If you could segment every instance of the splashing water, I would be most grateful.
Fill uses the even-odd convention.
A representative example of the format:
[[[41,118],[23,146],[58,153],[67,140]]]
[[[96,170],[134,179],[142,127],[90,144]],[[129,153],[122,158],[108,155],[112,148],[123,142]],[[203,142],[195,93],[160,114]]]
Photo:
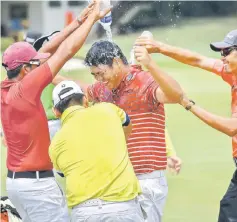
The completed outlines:
[[[111,42],[112,42],[112,33],[111,26],[104,26],[104,28],[106,32],[107,40]]]

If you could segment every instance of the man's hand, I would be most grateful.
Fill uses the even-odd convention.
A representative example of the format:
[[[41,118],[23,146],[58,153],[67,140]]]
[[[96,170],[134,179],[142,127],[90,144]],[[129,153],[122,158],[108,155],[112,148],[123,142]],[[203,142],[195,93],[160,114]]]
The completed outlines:
[[[85,21],[93,9],[95,2],[93,1],[83,10],[78,18],[80,18],[78,20],[82,23]]]
[[[136,43],[135,41],[135,46],[142,46],[146,48],[148,52],[148,53],[152,54],[150,53],[159,53],[161,50],[161,46],[162,48],[163,43],[155,41],[155,40],[144,36],[142,37],[137,38]]]
[[[145,66],[148,66],[152,60],[151,56],[148,53],[147,49],[145,47],[137,46],[136,46],[134,50],[135,57],[138,62]]]
[[[171,156],[167,158],[167,164],[168,168],[176,172],[176,174],[180,174],[179,173],[181,169],[182,164],[182,160],[177,156]]]
[[[88,17],[94,20],[94,23],[105,16],[107,14],[111,11],[112,7],[106,9],[102,11],[100,11],[100,0],[94,0],[93,2],[93,6],[91,12]]]

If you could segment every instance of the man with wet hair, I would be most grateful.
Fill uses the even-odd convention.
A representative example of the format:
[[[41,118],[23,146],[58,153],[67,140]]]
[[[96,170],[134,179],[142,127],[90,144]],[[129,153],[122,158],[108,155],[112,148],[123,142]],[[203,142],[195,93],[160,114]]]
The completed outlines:
[[[90,101],[99,102],[112,102],[127,112],[133,123],[133,130],[131,136],[127,139],[127,144],[130,158],[139,181],[142,188],[142,193],[138,198],[144,213],[145,220],[149,222],[157,222],[161,221],[164,207],[168,190],[165,174],[167,159],[165,135],[165,118],[164,103],[180,103],[182,96],[182,91],[179,85],[175,80],[159,69],[159,68],[150,57],[144,47],[138,47],[134,50],[137,61],[142,63],[149,71],[143,71],[139,65],[129,66],[128,62],[118,45],[113,42],[105,41],[98,41],[92,45],[86,56],[85,61],[86,65],[90,67],[91,73],[95,78],[97,82],[87,88],[87,94]]]

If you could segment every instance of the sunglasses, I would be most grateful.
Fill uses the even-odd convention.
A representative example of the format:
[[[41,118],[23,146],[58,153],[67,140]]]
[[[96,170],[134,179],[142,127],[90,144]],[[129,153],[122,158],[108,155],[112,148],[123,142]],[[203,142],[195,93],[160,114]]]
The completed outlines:
[[[228,48],[221,50],[221,56],[225,57],[229,55],[233,50],[237,50],[237,47],[231,47],[229,48]]]
[[[41,63],[39,60],[32,60],[26,63],[23,63],[26,65],[32,67],[32,65],[37,65],[35,66],[39,67]]]

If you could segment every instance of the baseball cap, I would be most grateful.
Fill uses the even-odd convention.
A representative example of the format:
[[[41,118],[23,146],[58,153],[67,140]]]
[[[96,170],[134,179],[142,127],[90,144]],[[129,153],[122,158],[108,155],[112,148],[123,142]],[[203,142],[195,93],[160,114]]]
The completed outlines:
[[[35,40],[33,44],[33,46],[37,51],[42,47],[44,43],[50,41],[56,34],[60,32],[61,31],[55,31],[51,33],[51,34],[39,37],[36,39]]]
[[[81,89],[80,86],[73,81],[68,80],[64,80],[57,85],[56,86],[53,91],[53,103],[54,107],[62,100],[74,94],[84,94]]]
[[[2,59],[3,63],[1,64],[6,68],[7,72],[8,70],[12,70],[25,63],[29,63],[32,60],[36,60],[45,59],[49,57],[50,55],[50,53],[40,53],[36,51],[34,47],[30,44],[26,42],[17,42],[15,43],[14,43],[7,48],[3,54],[3,58]]]
[[[217,51],[217,52],[222,50],[223,49],[228,48],[233,46],[237,46],[237,30],[233,30],[227,34],[223,41],[219,42],[215,42],[210,44],[210,46],[213,51]]]

